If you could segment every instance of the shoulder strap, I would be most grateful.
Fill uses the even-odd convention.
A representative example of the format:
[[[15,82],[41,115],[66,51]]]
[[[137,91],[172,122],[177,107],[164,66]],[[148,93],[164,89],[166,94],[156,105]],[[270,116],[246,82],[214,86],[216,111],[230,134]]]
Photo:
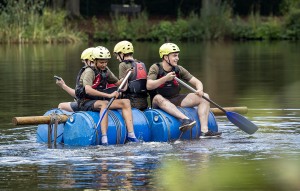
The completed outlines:
[[[76,84],[79,84],[80,78],[82,74],[85,70],[85,69],[89,67],[90,66],[83,66],[78,73],[76,80]]]
[[[159,76],[163,76],[164,75],[164,71],[162,67],[158,61],[157,63],[154,63],[158,66],[159,70],[157,75],[157,79]]]

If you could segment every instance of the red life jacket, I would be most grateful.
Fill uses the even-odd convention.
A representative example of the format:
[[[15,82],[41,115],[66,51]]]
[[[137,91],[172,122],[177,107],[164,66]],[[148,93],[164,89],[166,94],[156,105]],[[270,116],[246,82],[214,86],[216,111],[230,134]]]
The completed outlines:
[[[101,71],[100,72],[94,69],[92,70],[94,71],[96,76],[93,82],[92,88],[102,92],[110,94],[117,90],[117,86],[114,84],[108,84],[107,81],[108,75],[107,70]],[[86,66],[82,68],[81,69],[77,76],[75,92],[77,100],[84,99],[103,100],[109,100],[110,98],[95,96],[88,95],[85,91],[85,88],[81,85],[80,84],[80,78],[83,72],[88,66]]]
[[[114,84],[110,84],[107,82],[108,76],[107,68],[106,70],[96,71],[95,74],[96,75],[94,80],[93,83],[92,88],[101,92],[108,93],[108,94],[112,93],[117,90],[117,86]],[[90,97],[91,99],[104,100],[109,100],[110,98],[95,96],[87,96]]]
[[[146,67],[144,63],[137,60],[125,60],[124,62],[127,64],[131,64],[132,67],[134,67],[134,71],[133,73],[128,80],[128,88],[125,93],[125,98],[126,96],[141,97],[147,97],[147,90],[146,86],[147,80],[147,71]]]

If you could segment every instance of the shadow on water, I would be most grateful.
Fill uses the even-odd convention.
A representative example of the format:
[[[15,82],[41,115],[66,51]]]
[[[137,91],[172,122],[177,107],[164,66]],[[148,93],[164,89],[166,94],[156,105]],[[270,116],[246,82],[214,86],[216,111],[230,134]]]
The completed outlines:
[[[300,48],[299,44],[285,43],[215,43],[205,44],[183,43],[179,44],[181,48],[180,63],[184,64],[194,75],[203,81],[205,89],[216,102],[223,106],[247,106],[250,110],[245,116],[258,126],[259,130],[254,135],[248,135],[229,122],[226,117],[217,117],[219,128],[223,133],[220,139],[181,141],[177,143],[154,143],[130,144],[104,147],[100,146],[74,147],[59,145],[55,148],[48,148],[47,144],[36,143],[36,127],[15,127],[10,123],[11,117],[41,115],[63,101],[72,100],[68,95],[56,86],[52,76],[55,74],[63,77],[67,84],[73,84],[80,66],[79,56],[85,45],[70,45],[46,46],[42,45],[6,46],[0,46],[2,57],[0,61],[0,80],[4,82],[0,91],[2,111],[0,117],[0,190],[31,190],[82,189],[141,190],[198,190],[202,188],[206,190],[300,190],[299,182],[300,132],[299,86],[300,66],[296,63],[300,58],[298,53]],[[136,43],[136,57],[144,61],[148,67],[153,63],[158,61],[158,43]],[[110,68],[117,74],[116,60],[112,59]],[[114,44],[105,44],[111,51]]]

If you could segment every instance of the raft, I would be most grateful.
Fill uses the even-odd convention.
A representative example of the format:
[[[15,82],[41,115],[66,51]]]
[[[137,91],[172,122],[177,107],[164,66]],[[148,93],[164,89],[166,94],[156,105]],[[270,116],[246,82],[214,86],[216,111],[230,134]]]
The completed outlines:
[[[65,123],[52,124],[51,129],[49,124],[39,124],[37,130],[37,142],[42,143],[53,143],[58,144],[62,143],[66,145],[74,146],[78,146],[101,145],[101,134],[100,127],[96,128],[99,118],[99,112],[86,111],[70,113],[59,109],[51,109],[44,114],[44,116],[65,114],[69,116]],[[196,121],[196,123],[192,129],[188,130],[181,135],[181,131],[179,129],[180,123],[178,119],[159,109],[148,109],[143,112],[134,108],[132,110],[134,129],[135,135],[140,141],[147,142],[168,142],[176,140],[180,137],[181,139],[186,140],[198,139],[201,131],[200,128],[201,126],[197,112],[197,108],[183,108],[179,107],[180,112],[181,111],[190,118]],[[108,129],[107,133],[109,145],[122,144],[126,143],[126,138],[127,132],[125,123],[120,110],[108,110]],[[208,123],[209,130],[214,131],[218,131],[218,126],[214,114],[210,111]],[[51,141],[47,140],[51,137]]]

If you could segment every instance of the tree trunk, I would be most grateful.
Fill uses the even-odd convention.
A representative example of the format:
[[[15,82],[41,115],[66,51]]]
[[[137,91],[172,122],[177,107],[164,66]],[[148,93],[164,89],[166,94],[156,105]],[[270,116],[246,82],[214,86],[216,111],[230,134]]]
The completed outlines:
[[[68,13],[68,16],[72,19],[81,17],[80,16],[80,0],[67,0],[65,1],[66,3],[66,9]]]
[[[55,0],[51,1],[53,2],[53,8],[54,10],[63,9],[64,7],[64,1],[62,0]]]
[[[203,16],[207,16],[211,14],[213,6],[214,7],[218,1],[216,0],[202,0],[202,8],[201,15]]]

